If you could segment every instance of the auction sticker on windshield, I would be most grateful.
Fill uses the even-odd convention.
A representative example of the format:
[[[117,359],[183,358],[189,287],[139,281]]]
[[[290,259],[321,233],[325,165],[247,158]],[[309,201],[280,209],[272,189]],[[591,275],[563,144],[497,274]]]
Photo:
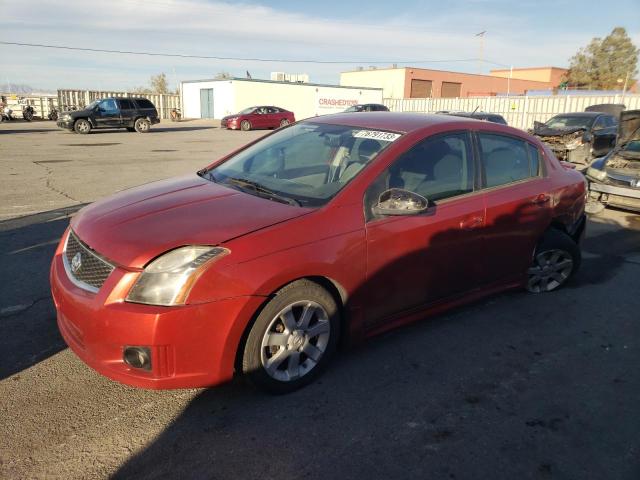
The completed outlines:
[[[399,138],[401,135],[397,133],[386,132],[382,131],[365,130],[353,131],[353,137],[358,138],[366,138],[385,141],[392,142]]]

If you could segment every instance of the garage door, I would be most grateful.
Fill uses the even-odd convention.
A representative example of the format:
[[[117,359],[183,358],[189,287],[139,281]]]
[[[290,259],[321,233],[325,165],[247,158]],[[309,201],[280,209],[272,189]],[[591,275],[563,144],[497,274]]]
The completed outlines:
[[[411,79],[411,87],[410,98],[430,98],[432,90],[432,81],[428,80],[421,80]]]
[[[201,118],[214,118],[214,104],[213,89],[200,89],[200,106]]]
[[[461,83],[443,82],[441,90],[441,98],[451,98],[460,97],[461,89]]]

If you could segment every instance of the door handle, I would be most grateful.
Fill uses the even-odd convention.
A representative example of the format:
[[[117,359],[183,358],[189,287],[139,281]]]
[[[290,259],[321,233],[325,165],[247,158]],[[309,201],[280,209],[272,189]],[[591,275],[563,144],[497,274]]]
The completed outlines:
[[[460,228],[464,230],[471,230],[480,227],[482,224],[484,219],[485,218],[476,216],[477,217],[471,217],[460,221]]]
[[[539,194],[533,199],[531,201],[532,204],[541,205],[549,201],[551,197],[547,194]]]

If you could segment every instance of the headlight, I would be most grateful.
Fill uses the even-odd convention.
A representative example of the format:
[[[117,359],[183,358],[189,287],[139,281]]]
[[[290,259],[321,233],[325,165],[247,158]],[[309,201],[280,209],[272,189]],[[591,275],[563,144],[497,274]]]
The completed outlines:
[[[228,254],[229,250],[223,248],[207,246],[186,246],[165,253],[148,264],[130,291],[126,299],[130,302],[167,306],[184,304],[189,293],[196,280],[205,269],[207,264],[212,260]]]
[[[72,119],[71,115],[67,114],[65,114],[64,116],[63,114],[62,120],[68,121],[72,120]]]
[[[597,169],[590,166],[587,170],[587,176],[588,176],[600,181],[604,181],[606,179],[607,175],[606,171]]]
[[[575,139],[566,144],[565,147],[568,150],[572,150],[582,146],[583,143],[582,138],[579,137]]]

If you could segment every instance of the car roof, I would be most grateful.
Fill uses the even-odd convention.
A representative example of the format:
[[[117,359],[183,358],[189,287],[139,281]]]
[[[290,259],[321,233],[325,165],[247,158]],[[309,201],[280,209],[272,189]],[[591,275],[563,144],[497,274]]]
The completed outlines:
[[[591,118],[603,115],[612,116],[606,113],[592,111],[590,112],[578,112],[564,113],[560,113],[553,116],[574,117],[580,117]]]
[[[358,113],[341,113],[319,116],[305,120],[312,123],[335,124],[340,124],[363,128],[385,130],[406,133],[423,129],[430,126],[451,124],[464,128],[463,124],[475,123],[482,121],[468,117],[461,117],[446,115],[415,113],[383,112],[362,112]]]

